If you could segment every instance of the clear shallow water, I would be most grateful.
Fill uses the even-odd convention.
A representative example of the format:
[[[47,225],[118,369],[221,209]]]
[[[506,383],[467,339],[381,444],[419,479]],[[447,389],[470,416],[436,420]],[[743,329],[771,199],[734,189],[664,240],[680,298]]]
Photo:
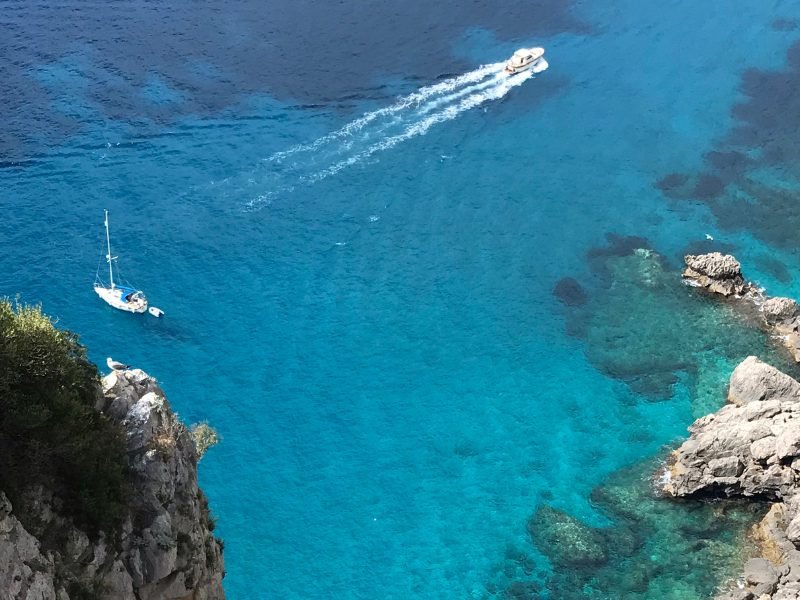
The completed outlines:
[[[708,153],[736,123],[729,114],[745,69],[784,69],[786,52],[800,32],[770,26],[776,18],[800,14],[798,2],[666,2],[651,6],[621,0],[609,6],[544,2],[534,17],[513,3],[439,12],[404,7],[395,18],[341,19],[341,27],[298,23],[284,5],[203,12],[177,2],[169,12],[141,3],[89,36],[105,8],[68,5],[69,9],[8,3],[1,18],[13,35],[0,42],[5,55],[4,128],[0,238],[0,292],[36,302],[81,336],[98,364],[108,355],[143,367],[161,380],[175,408],[190,422],[208,418],[224,439],[203,461],[200,475],[226,542],[227,590],[230,598],[483,598],[521,577],[544,582],[551,569],[527,537],[526,522],[543,501],[599,527],[610,520],[591,506],[590,491],[620,469],[650,456],[680,437],[693,417],[690,387],[677,385],[671,398],[654,404],[588,362],[582,340],[568,336],[562,307],[551,291],[560,277],[588,275],[587,250],[605,245],[608,232],[644,236],[675,264],[685,248],[708,233],[734,247],[748,274],[777,292],[797,295],[798,258],[784,247],[780,254],[789,278],[748,257],[776,254],[762,230],[722,227],[706,202],[667,199],[653,183],[671,172],[701,172]],[[536,43],[548,47],[549,71],[314,182],[292,185],[337,162],[312,151],[305,162],[274,172],[270,156],[317,140],[411,93],[503,59],[517,47]],[[113,313],[90,290],[101,247],[102,208],[110,209],[113,239],[125,274],[168,314],[164,321]],[[296,26],[313,53],[337,58],[312,72],[297,72],[288,38]],[[330,156],[354,156],[387,139],[387,131],[368,128],[369,137],[347,136]],[[527,572],[509,563],[510,545],[529,556]],[[400,133],[427,116],[403,113]],[[414,10],[436,26],[417,26]]]

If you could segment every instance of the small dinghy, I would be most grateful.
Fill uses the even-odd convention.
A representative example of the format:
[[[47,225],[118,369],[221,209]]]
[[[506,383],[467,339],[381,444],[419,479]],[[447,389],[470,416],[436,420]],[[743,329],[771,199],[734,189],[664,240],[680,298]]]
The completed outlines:
[[[158,318],[164,315],[164,311],[156,307],[152,306],[148,308],[148,312],[153,316]]]

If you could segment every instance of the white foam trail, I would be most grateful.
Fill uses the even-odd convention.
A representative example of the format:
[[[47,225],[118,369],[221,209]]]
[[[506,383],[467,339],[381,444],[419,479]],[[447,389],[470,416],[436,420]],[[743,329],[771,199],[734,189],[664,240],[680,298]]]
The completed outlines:
[[[367,113],[363,116],[349,123],[340,129],[320,138],[311,144],[303,144],[297,145],[285,151],[275,153],[266,159],[270,162],[283,159],[298,152],[313,151],[327,143],[353,134],[361,130],[367,124],[379,118],[399,112],[414,105],[418,105],[429,98],[452,90],[466,84],[478,81],[502,68],[503,63],[496,63],[483,66],[466,74],[429,86],[424,87],[413,93],[401,98],[391,106]]]
[[[374,144],[361,152],[312,175],[307,181],[316,182],[335,174],[344,168],[351,166],[360,162],[377,152],[389,149],[404,141],[426,133],[433,125],[453,119],[463,112],[474,108],[487,101],[501,98],[514,88],[533,76],[531,71],[505,78],[503,83],[483,93],[474,94],[464,99],[457,104],[449,106],[439,112],[409,126],[401,133],[387,138],[378,143]]]
[[[424,105],[419,107],[416,112],[417,115],[423,115],[428,113],[443,105],[448,104],[458,99],[490,87],[496,85],[501,78],[507,77],[503,72],[490,79],[469,86],[435,100],[428,102]]]
[[[500,99],[512,90],[549,66],[543,59],[533,70],[515,75],[508,75],[503,72],[504,63],[486,65],[468,73],[423,88],[401,98],[392,105],[365,114],[341,128],[310,143],[297,145],[264,159],[262,170],[251,173],[245,186],[269,190],[257,193],[247,206],[251,209],[269,204],[278,197],[292,192],[299,185],[319,182],[382,151],[390,149],[403,142],[426,133],[435,125],[449,120],[488,101]]]

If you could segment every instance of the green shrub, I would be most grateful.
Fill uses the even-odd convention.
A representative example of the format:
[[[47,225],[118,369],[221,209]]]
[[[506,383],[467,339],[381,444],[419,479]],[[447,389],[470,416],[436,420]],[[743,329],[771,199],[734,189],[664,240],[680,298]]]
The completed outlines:
[[[191,426],[191,434],[200,459],[208,450],[219,442],[219,434],[206,422],[202,422]]]
[[[42,484],[64,503],[62,513],[93,536],[102,530],[110,533],[115,530],[124,515],[129,486],[125,464],[125,443],[120,425],[108,419],[94,408],[98,392],[98,371],[87,359],[85,350],[73,333],[55,328],[39,307],[26,306],[0,299],[0,489],[5,491],[18,511],[24,515],[24,493],[29,489]]]

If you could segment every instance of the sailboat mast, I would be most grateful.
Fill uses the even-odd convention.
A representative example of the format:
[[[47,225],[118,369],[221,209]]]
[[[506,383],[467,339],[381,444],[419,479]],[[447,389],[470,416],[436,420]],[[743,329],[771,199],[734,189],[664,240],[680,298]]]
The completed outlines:
[[[114,286],[112,264],[112,258],[110,246],[109,224],[108,221],[108,212],[109,211],[105,210],[105,224],[107,243],[107,260],[109,267],[110,286],[113,290]]]

